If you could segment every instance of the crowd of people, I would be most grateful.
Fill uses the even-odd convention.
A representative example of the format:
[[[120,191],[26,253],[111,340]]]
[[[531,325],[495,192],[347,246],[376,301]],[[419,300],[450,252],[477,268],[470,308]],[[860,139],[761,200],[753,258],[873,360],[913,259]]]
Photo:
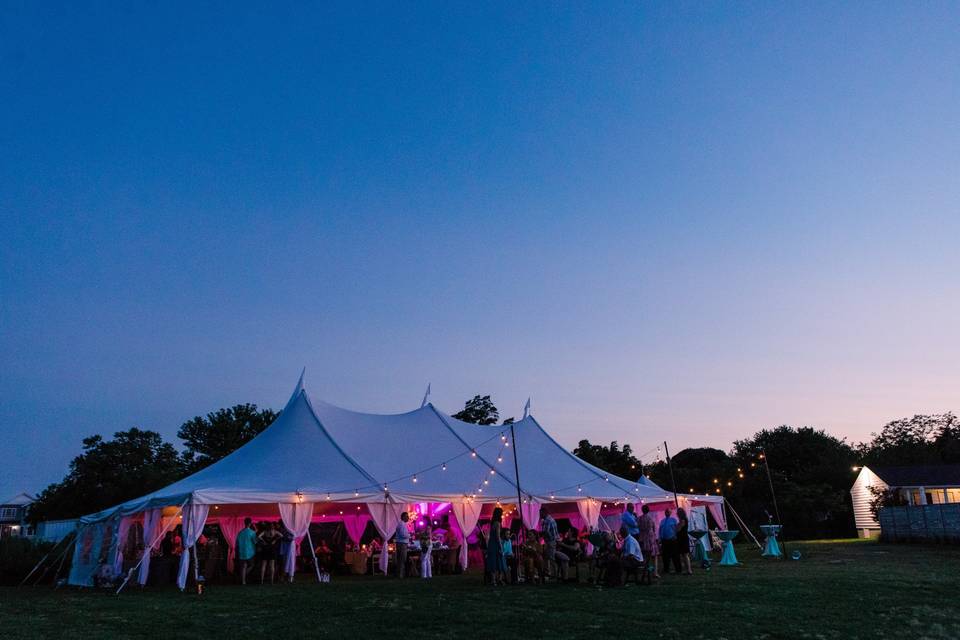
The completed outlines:
[[[557,521],[545,508],[540,511],[539,529],[504,527],[502,508],[494,508],[488,524],[478,528],[474,546],[482,556],[486,583],[496,586],[510,584],[536,584],[552,581],[580,580],[580,566],[587,566],[587,581],[617,584],[630,577],[647,584],[667,573],[692,574],[688,517],[683,508],[677,508],[675,517],[669,508],[658,522],[645,504],[638,515],[633,503],[621,514],[619,531],[605,532],[568,526],[562,531]],[[292,565],[299,571],[314,571],[314,557],[318,571],[327,576],[337,570],[363,573],[375,571],[373,559],[383,550],[379,538],[371,537],[366,544],[355,544],[341,536],[334,547],[321,535],[313,551],[305,541],[298,552],[294,537],[279,520],[255,522],[249,517],[233,540],[235,580],[240,583],[272,584],[294,579],[287,569],[289,553],[297,554]],[[399,577],[418,576],[429,579],[436,573],[459,573],[462,539],[446,517],[441,520],[421,519],[413,526],[409,513],[403,513],[393,536],[393,573]],[[207,582],[225,577],[227,548],[218,526],[207,526],[197,543],[198,570]],[[151,563],[151,580],[156,584],[172,583],[183,549],[178,527],[164,535]],[[131,562],[138,561],[144,545],[133,536],[128,542],[136,547],[135,554],[123,554]]]
[[[502,528],[502,509],[493,510],[488,534],[480,541],[485,550],[485,580],[492,585],[527,583],[534,584],[551,580],[564,581],[571,579],[571,568],[575,568],[579,580],[579,566],[585,562],[588,569],[587,581],[620,584],[626,577],[635,576],[638,582],[649,583],[673,569],[677,574],[691,575],[689,522],[684,509],[678,508],[676,518],[668,508],[659,524],[644,504],[641,516],[637,516],[634,505],[630,504],[621,517],[619,532],[579,531],[571,525],[561,536],[556,519],[544,508],[540,514],[540,530],[530,529],[523,532],[523,540],[519,547],[519,559],[515,550],[516,542],[513,532]]]

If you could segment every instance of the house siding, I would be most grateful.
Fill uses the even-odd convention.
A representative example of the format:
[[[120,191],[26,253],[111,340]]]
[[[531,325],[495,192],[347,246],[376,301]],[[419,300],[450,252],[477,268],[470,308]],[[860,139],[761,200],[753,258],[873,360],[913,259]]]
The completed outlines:
[[[867,467],[862,467],[851,490],[851,496],[856,529],[860,537],[867,537],[878,534],[880,530],[880,525],[870,510],[870,502],[873,496],[870,490],[871,486],[886,488],[887,486],[882,480]]]

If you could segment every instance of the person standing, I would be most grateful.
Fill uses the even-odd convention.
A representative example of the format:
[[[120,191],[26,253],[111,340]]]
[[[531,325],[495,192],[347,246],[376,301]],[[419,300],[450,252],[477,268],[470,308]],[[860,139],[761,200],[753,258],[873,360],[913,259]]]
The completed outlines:
[[[677,574],[681,573],[679,550],[677,544],[677,531],[678,521],[671,514],[671,510],[666,508],[664,519],[660,522],[659,533],[664,573],[670,573],[669,564],[672,563]]]
[[[282,534],[277,529],[275,523],[268,522],[263,530],[258,537],[258,541],[261,547],[260,566],[260,585],[264,584],[265,575],[269,569],[270,574],[270,585],[274,584],[276,577],[276,566]]]
[[[485,561],[486,571],[490,576],[491,584],[497,586],[504,584],[505,580],[506,567],[501,534],[503,509],[497,506],[493,511],[491,519],[489,534],[487,541],[486,557]]]
[[[638,521],[635,512],[635,505],[631,503],[626,504],[626,509],[621,516],[621,527],[627,530],[627,535],[633,536],[639,540],[640,531]]]
[[[409,515],[405,510],[400,517],[400,522],[397,526],[394,537],[396,549],[396,557],[398,577],[402,579],[406,576],[406,569],[408,550],[410,539],[410,532],[407,524],[409,521]]]
[[[649,566],[653,568],[653,578],[659,578],[659,571],[657,563],[657,557],[660,551],[658,541],[658,534],[656,521],[650,513],[649,507],[645,504],[641,506],[642,515],[638,522],[640,534],[639,540],[642,552],[647,559]]]
[[[425,526],[420,535],[419,540],[419,544],[421,552],[421,578],[432,578],[432,562],[433,540],[433,533],[431,523],[427,517]]]
[[[541,530],[544,541],[544,554],[545,566],[549,572],[550,563],[554,563],[557,567],[558,571],[558,579],[565,580],[567,572],[566,570],[569,562],[569,558],[561,552],[557,551],[557,544],[559,536],[556,520],[542,507],[541,512],[542,523]]]
[[[240,574],[241,584],[245,585],[247,574],[252,567],[253,560],[256,550],[256,533],[253,527],[252,519],[248,517],[244,521],[244,527],[237,535],[235,545]]]
[[[677,557],[679,562],[683,565],[686,575],[692,575],[690,551],[690,539],[688,534],[689,522],[684,508],[681,507],[677,509],[677,517],[678,523],[676,532],[677,538]],[[680,563],[677,567],[678,574],[680,570]]]

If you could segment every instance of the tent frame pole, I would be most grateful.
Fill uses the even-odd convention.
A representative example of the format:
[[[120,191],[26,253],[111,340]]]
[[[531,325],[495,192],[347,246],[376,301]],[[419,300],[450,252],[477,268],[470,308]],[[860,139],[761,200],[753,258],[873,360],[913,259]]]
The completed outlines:
[[[673,494],[674,496],[675,508],[679,509],[679,504],[674,473],[672,465],[672,461],[666,441],[664,441],[664,448],[667,460],[671,481]]]
[[[525,541],[525,527],[523,515],[523,505],[516,445],[514,425],[512,422],[510,425],[511,445],[513,449],[513,453],[518,504],[517,502],[517,507],[520,512],[521,531],[514,553],[515,560],[518,570],[522,563],[522,544],[520,544],[521,536]],[[466,543],[466,534],[464,534],[464,543]]]
[[[315,554],[315,551],[308,525],[306,537],[311,553],[315,569],[316,577],[318,583],[321,583],[320,572],[317,558]],[[295,545],[291,544],[290,550],[292,554]],[[291,574],[290,578],[292,583],[293,578]]]
[[[786,546],[783,534],[783,522],[778,507],[767,454],[766,453],[765,448],[761,447],[761,451],[763,458],[774,508],[777,520],[777,524],[781,526],[780,533],[780,538],[782,549],[782,557],[786,558]]]

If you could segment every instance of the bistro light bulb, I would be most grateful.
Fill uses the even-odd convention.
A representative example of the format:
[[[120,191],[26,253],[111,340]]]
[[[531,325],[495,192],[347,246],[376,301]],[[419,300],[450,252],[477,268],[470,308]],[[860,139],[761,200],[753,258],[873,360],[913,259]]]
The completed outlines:
[[[754,467],[757,465],[753,462],[751,462],[750,466],[753,467]]]
[[[493,468],[490,469],[490,474],[493,475],[496,473],[495,469]]]
[[[417,477],[415,474],[412,479],[412,482],[415,483],[417,482]]]
[[[476,451],[474,450],[472,450],[471,453],[471,457],[476,457],[477,455]]]
[[[482,493],[483,490],[482,487],[479,487],[477,491],[478,493]]]
[[[510,445],[510,443],[509,442],[505,442],[504,445],[505,447],[509,447]]]
[[[727,486],[732,486],[732,481],[728,481],[727,484]]]
[[[489,480],[485,479],[484,478],[483,483],[484,485],[488,485],[489,484]]]
[[[555,499],[555,495],[551,494],[550,499],[553,500]]]
[[[501,440],[505,442],[506,441],[506,437],[505,434],[501,434]]]
[[[578,486],[577,489],[578,492],[582,492],[582,487]]]
[[[503,458],[502,456],[498,456],[497,461],[498,463],[502,463],[503,462]]]
[[[447,469],[447,467],[446,463],[443,463],[441,466],[441,470],[444,471],[448,470]]]
[[[326,500],[330,500],[331,499],[331,495],[328,493],[327,492],[326,499]]]
[[[359,491],[357,490],[356,489],[354,494],[356,498],[357,497],[359,496]]]

